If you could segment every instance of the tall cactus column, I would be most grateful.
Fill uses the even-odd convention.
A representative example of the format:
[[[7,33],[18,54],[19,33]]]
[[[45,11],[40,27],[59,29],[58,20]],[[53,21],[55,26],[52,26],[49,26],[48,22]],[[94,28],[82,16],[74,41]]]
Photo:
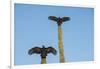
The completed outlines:
[[[59,53],[60,61],[61,63],[65,62],[64,55],[63,45],[62,38],[62,31],[61,26],[62,25],[58,26],[58,41]]]
[[[46,64],[46,58],[41,58],[41,64]]]
[[[71,19],[68,17],[61,17],[63,18],[53,16],[49,16],[48,19],[52,20],[56,22],[57,22],[58,28],[58,41],[59,53],[60,63],[64,63],[65,62],[64,55],[63,43],[62,38],[62,30],[61,26],[63,22],[68,21]]]

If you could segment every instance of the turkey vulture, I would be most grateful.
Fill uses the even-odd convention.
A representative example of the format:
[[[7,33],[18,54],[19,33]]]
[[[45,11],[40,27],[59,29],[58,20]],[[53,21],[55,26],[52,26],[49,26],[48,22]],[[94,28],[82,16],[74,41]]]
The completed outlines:
[[[61,23],[63,22],[71,20],[70,19],[70,17],[61,17],[63,18],[53,16],[49,16],[48,19],[58,22],[56,23],[59,25],[63,24]]]
[[[41,58],[46,58],[47,54],[51,53],[55,55],[57,54],[57,52],[53,47],[49,47],[45,48],[45,46],[42,46],[42,48],[38,47],[36,47],[29,49],[28,54],[31,55],[35,53],[36,54],[40,54],[41,56]]]

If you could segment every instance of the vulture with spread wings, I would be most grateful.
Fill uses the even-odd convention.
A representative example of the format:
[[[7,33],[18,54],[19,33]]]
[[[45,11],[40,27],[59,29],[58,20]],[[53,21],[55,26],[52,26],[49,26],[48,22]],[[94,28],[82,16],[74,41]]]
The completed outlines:
[[[36,47],[29,49],[28,53],[29,55],[36,54],[40,54],[41,56],[41,58],[46,58],[47,54],[51,53],[55,55],[57,54],[57,51],[52,47],[45,48],[45,46],[42,46],[42,48],[38,47]]]
[[[71,20],[70,19],[70,17],[61,17],[63,18],[53,16],[49,16],[48,19],[58,22],[56,23],[59,25],[63,24],[61,23],[63,22]]]

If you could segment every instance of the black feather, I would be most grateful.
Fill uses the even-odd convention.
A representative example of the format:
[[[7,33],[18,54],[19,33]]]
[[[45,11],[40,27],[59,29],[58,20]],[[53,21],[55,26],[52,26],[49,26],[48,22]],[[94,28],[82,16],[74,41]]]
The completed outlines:
[[[29,49],[28,54],[31,55],[35,53],[38,54],[42,53],[41,52],[41,48],[37,47],[36,47]]]
[[[57,53],[57,52],[53,47],[50,47],[46,48],[47,53],[53,53],[55,56]]]
[[[63,22],[71,20],[70,19],[70,17],[63,17],[62,20]]]
[[[58,21],[58,18],[54,16],[50,16],[47,18],[54,21]]]

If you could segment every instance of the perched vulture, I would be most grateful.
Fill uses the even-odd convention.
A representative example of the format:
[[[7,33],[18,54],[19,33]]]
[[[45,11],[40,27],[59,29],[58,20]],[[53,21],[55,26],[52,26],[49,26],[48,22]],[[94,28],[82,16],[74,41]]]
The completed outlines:
[[[53,16],[49,16],[48,19],[58,22],[56,23],[59,25],[63,24],[61,23],[63,22],[71,20],[70,19],[70,17],[61,17],[63,18]]]
[[[47,54],[51,53],[55,55],[57,54],[57,52],[53,47],[49,47],[45,48],[45,46],[42,46],[42,48],[38,47],[36,47],[29,49],[28,53],[29,55],[36,54],[40,54],[41,56],[41,58],[46,58]]]

